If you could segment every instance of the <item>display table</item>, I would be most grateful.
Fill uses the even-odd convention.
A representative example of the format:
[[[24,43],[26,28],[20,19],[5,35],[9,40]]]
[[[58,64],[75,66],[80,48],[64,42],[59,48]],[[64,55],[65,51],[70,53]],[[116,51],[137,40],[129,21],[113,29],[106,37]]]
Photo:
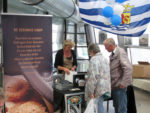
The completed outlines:
[[[84,91],[82,90],[75,91],[67,90],[59,90],[54,88],[54,101],[55,99],[54,103],[55,102],[54,104],[58,107],[60,107],[61,111],[61,113],[63,113],[64,109],[66,112],[67,113],[83,113],[81,112],[83,107],[84,107],[84,102],[85,104],[84,99]]]
[[[82,110],[83,106],[84,108],[84,102],[83,104],[84,100],[84,92],[80,91],[82,92],[77,92],[67,93],[64,95],[65,99],[65,109],[66,113],[82,113],[83,108]]]

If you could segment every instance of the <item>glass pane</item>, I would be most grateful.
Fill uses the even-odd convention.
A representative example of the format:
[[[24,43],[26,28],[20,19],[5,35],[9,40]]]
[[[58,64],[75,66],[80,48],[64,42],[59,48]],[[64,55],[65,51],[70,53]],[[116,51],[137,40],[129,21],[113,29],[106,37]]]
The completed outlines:
[[[62,40],[62,35],[63,31],[62,33],[63,26],[61,22],[60,24],[52,24],[52,29],[53,27],[52,32],[52,41],[53,47],[53,51],[55,51],[62,48],[62,44],[63,38]]]
[[[118,44],[118,40],[117,35],[110,33],[105,32],[100,30],[96,28],[94,28],[96,40],[96,43],[103,44],[103,43],[106,37],[107,38],[113,38],[116,44]],[[103,38],[102,39],[102,37],[103,37]]]
[[[74,43],[74,34],[67,34],[66,40],[67,39],[72,40]]]
[[[85,34],[78,34],[77,37],[77,46],[87,46],[86,38]]]
[[[86,47],[77,47],[77,59],[89,59],[88,55],[88,51]]]
[[[139,37],[132,37],[132,45],[135,46],[139,46]]]
[[[131,37],[124,37],[124,44],[127,45],[132,45],[132,42]]]
[[[59,42],[55,43],[52,43],[53,47],[52,46],[53,51],[56,51],[62,48],[62,43],[57,43]]]
[[[53,52],[53,65],[54,67],[55,57],[57,52]]]
[[[68,20],[67,21],[67,25],[72,25],[72,26],[76,24]]]
[[[99,45],[100,50],[102,54],[108,61],[109,63],[109,57],[111,53],[106,50],[104,45]]]
[[[40,10],[38,11],[37,12],[36,8],[29,6],[31,5],[26,5],[20,2],[20,0],[6,0],[8,1],[7,6],[7,12],[12,13],[22,13],[31,14],[35,14],[36,12],[39,13],[39,11],[40,11],[41,14],[42,12]],[[29,1],[32,2],[32,0]],[[2,6],[1,3],[0,5]]]
[[[111,33],[107,33],[107,37],[109,38],[113,38],[116,44],[118,45],[118,40],[117,35]]]
[[[143,34],[142,36],[138,37],[131,37],[133,38],[129,37],[130,38],[132,43],[131,44],[131,45],[136,46],[150,46],[150,41],[149,34]]]
[[[102,30],[95,28],[94,27],[94,31],[96,42],[97,43],[99,43],[99,32]]]
[[[143,35],[139,37],[139,45],[142,46],[148,46],[149,45],[148,41],[149,43],[148,39],[149,41],[149,34],[143,34]]]
[[[139,61],[149,62],[150,64],[150,49],[146,49],[136,48],[128,48],[128,53],[130,53],[131,57],[132,64],[138,64],[138,60]]]
[[[2,30],[0,25],[0,45],[2,45]]]
[[[67,26],[67,32],[70,33],[74,33],[75,31],[74,26]]]
[[[3,62],[1,61],[3,56],[1,55],[3,55],[2,50],[2,46],[0,44],[0,64]]]
[[[129,59],[132,65],[131,53],[130,48],[127,48],[127,54]]]
[[[84,26],[79,26],[78,24],[77,29],[77,33],[85,33],[85,31]]]
[[[77,67],[77,72],[87,72],[87,70],[89,66],[89,60],[83,60],[81,61],[77,61],[78,66]]]
[[[103,44],[104,42],[107,38],[107,33],[103,31],[100,31],[98,35],[99,35],[99,44]]]

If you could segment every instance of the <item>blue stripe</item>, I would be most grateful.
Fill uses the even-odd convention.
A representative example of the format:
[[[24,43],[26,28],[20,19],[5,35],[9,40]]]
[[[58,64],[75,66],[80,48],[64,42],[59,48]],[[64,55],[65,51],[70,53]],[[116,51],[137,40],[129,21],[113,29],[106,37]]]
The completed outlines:
[[[102,22],[98,21],[93,21],[83,18],[81,19],[86,22],[94,25],[102,27],[101,26],[103,27],[110,28],[109,26],[111,25],[106,25]]]
[[[142,6],[138,7],[134,7],[131,11],[131,14],[132,16],[137,15],[150,11],[150,4],[149,4]]]
[[[134,23],[130,23],[130,28],[134,28],[137,27],[142,26],[149,23],[150,19],[150,17],[146,18],[142,19],[144,20],[133,22]]]
[[[100,1],[98,0],[79,0],[79,2],[89,2],[96,1]],[[107,1],[105,0],[100,0],[103,1]],[[130,0],[125,0],[128,1]]]
[[[134,7],[131,11],[131,15],[133,16],[145,13],[145,12],[150,11],[150,4],[149,4],[142,6],[138,7]],[[102,15],[102,12],[103,8],[99,8],[87,9],[83,9],[81,8],[79,9],[80,13],[87,15]]]
[[[105,25],[104,23],[95,21],[92,21],[82,18],[85,22],[98,26],[100,26],[96,28],[102,29],[100,28],[102,27],[109,28],[113,28],[109,25]],[[133,28],[143,25],[148,24],[148,21],[146,21],[150,19],[150,18],[148,18],[143,20],[142,20],[138,22],[131,23],[129,26],[130,29]],[[143,34],[146,29],[144,30],[143,30],[139,32],[135,33],[137,32],[130,34],[123,34],[115,33],[108,31],[106,32],[108,32],[119,35],[124,36],[131,36],[131,37],[135,36],[139,36]],[[120,30],[116,29],[119,31],[123,31],[124,30]],[[124,26],[126,25],[121,25]]]
[[[80,13],[87,15],[102,15],[102,10],[104,10],[100,8],[98,9],[80,9],[82,8],[79,9]]]
[[[79,0],[79,2],[88,2],[95,1],[99,1],[97,0]]]
[[[104,30],[100,28],[97,29],[99,29],[110,33],[123,36],[132,37],[136,37],[140,36],[144,33],[146,29],[136,33],[128,34],[121,34],[112,32],[105,30]]]
[[[129,24],[129,28],[131,29],[137,27],[142,26],[149,23],[150,19],[150,17],[144,19],[143,20],[134,22]],[[111,28],[111,26],[110,25],[106,25],[102,22],[98,21],[93,21],[83,18],[81,19],[85,21],[88,23],[98,26],[106,27],[107,28]],[[125,23],[124,25],[120,25],[122,26],[126,25]],[[118,29],[118,31],[119,31],[119,30]]]

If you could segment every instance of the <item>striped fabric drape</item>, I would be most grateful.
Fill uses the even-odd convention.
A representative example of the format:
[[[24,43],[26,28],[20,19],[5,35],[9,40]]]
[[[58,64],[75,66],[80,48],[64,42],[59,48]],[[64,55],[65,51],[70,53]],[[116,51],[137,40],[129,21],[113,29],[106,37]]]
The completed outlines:
[[[104,31],[123,36],[134,37],[141,36],[144,32],[145,31],[150,20],[150,0],[126,0],[126,1],[122,3],[118,3],[124,7],[124,10],[122,14],[121,15],[122,21],[120,25],[119,26],[115,26],[110,23],[111,24],[106,24],[106,20],[107,21],[109,20],[102,15],[102,11],[104,7],[109,5],[111,5],[106,2],[106,0],[79,0],[79,6],[80,16],[84,22],[89,24]]]

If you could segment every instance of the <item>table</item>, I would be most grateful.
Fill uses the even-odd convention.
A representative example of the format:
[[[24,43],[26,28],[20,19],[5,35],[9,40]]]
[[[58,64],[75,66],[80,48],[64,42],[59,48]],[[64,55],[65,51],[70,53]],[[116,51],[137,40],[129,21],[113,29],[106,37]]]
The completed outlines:
[[[84,104],[85,103],[84,100],[84,92],[82,91],[80,92],[78,92],[74,93],[76,92],[68,93],[67,95],[67,92],[64,96],[65,100],[65,109],[66,113],[82,113],[82,111],[83,109],[81,108],[85,107]]]
[[[55,99],[54,104],[55,105],[58,107],[60,107],[61,111],[61,113],[63,113],[64,110],[66,110],[66,113],[71,113],[69,112],[75,113],[79,113],[77,112],[75,111],[80,111],[78,112],[81,113],[82,107],[82,106],[85,103],[84,100],[84,91],[82,90],[77,91],[63,90],[59,90],[54,88],[54,101]],[[72,101],[76,101],[77,102],[75,102]],[[72,102],[73,102],[74,103],[70,103]],[[69,100],[70,98],[70,101]]]

